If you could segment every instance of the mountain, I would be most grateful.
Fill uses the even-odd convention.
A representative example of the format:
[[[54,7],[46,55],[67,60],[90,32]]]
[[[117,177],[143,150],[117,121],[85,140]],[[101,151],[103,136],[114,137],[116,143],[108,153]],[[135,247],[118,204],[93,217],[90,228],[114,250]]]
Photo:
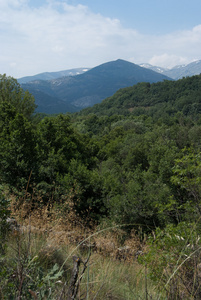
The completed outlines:
[[[55,72],[47,72],[41,73],[36,75],[23,77],[18,79],[18,82],[21,84],[27,83],[31,81],[40,80],[51,80],[63,77],[64,76],[73,76],[81,74],[89,70],[89,68],[76,68],[74,69],[66,70]]]
[[[38,107],[36,108],[36,112],[38,112],[48,114],[58,114],[64,111],[67,112],[76,112],[77,110],[74,106],[60,99],[53,95],[52,96],[45,93],[39,90],[32,90],[30,89],[31,94],[34,95],[34,96],[36,100],[36,104]]]
[[[169,70],[167,68],[157,67],[159,66],[154,66],[148,63],[143,63],[141,64],[140,65],[140,66],[145,68],[150,69],[156,72],[163,74]]]
[[[163,73],[164,74],[167,76],[171,76],[169,77],[176,79],[180,79],[184,77],[196,75],[199,75],[201,72],[201,60],[197,60],[199,61],[196,61],[186,65],[180,65],[176,66],[173,68]]]
[[[186,65],[179,65],[174,67],[170,69],[154,66],[147,63],[140,64],[140,66],[147,68],[159,73],[167,76],[171,78],[176,80],[185,77],[189,76],[198,75],[201,73],[201,60],[198,60],[196,61]]]
[[[118,60],[102,64],[82,74],[74,76],[67,76],[52,80],[45,81],[38,80],[22,84],[23,89],[28,90],[34,95],[38,106],[37,111],[41,112],[41,106],[45,107],[43,103],[43,97],[39,97],[40,91],[48,97],[49,96],[55,99],[54,107],[55,107],[60,99],[59,110],[64,113],[67,112],[77,111],[83,108],[88,107],[100,102],[104,99],[114,94],[119,89],[131,86],[139,82],[149,82],[151,83],[166,80],[172,80],[164,75],[129,62],[120,59]],[[71,110],[66,110],[66,107],[61,105],[62,101],[71,106]]]

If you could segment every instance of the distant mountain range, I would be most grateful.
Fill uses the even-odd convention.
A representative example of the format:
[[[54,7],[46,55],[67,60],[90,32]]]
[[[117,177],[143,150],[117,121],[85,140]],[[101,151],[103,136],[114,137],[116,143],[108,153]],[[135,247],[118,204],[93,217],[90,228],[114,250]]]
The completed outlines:
[[[140,66],[145,68],[150,69],[154,71],[167,76],[175,80],[181,79],[181,78],[189,76],[198,75],[201,73],[201,60],[198,60],[196,61],[186,65],[180,65],[176,66],[171,69],[167,69],[151,65],[146,63],[142,64],[140,64]]]
[[[184,77],[196,75],[199,75],[201,72],[201,60],[197,60],[189,64],[183,65],[178,65],[170,69],[166,68],[163,68],[159,66],[154,66],[150,64],[146,63],[139,64],[139,66],[149,69],[167,76],[175,80],[180,79]],[[46,72],[30,76],[23,77],[18,79],[18,82],[21,84],[27,83],[31,81],[40,80],[51,80],[59,78],[66,76],[74,76],[82,74],[85,72],[90,70],[90,68],[73,68],[75,69],[66,70],[55,72]]]
[[[51,80],[59,78],[66,76],[75,76],[83,73],[89,70],[89,68],[76,68],[74,69],[66,70],[55,72],[46,72],[38,74],[32,76],[28,76],[20,78],[18,80],[19,83],[22,84],[32,81],[39,80]]]
[[[18,81],[25,90],[29,90],[35,97],[38,112],[49,113],[56,113],[75,112],[87,107],[93,106],[94,104],[99,103],[104,99],[113,95],[118,90],[122,88],[132,86],[139,82],[149,82],[151,83],[166,80],[176,80],[187,76],[198,75],[201,73],[201,60],[196,61],[186,65],[178,65],[171,69],[167,69],[151,65],[146,63],[138,65],[130,62],[119,59],[119,60],[108,62],[91,69],[89,68],[79,68],[55,72],[47,72],[38,74],[33,76],[29,76],[18,79]]]
[[[87,71],[84,71],[80,74],[75,76],[69,75],[54,79],[48,80],[36,80],[22,83],[22,79],[17,80],[22,84],[23,89],[28,90],[34,95],[36,102],[38,112],[49,113],[57,113],[74,112],[101,102],[104,99],[114,94],[117,90],[134,85],[139,82],[149,82],[151,83],[166,80],[172,80],[165,75],[129,62],[120,59],[118,60],[109,62],[100,65]]]

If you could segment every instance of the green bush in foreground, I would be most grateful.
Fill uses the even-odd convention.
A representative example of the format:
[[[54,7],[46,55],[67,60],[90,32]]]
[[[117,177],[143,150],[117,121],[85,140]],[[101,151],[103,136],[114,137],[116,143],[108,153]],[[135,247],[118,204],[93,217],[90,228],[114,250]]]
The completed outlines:
[[[149,238],[149,249],[148,253],[140,257],[140,261],[146,265],[150,272],[150,278],[155,281],[161,293],[166,293],[168,299],[200,299],[201,295],[201,286],[200,282],[201,274],[200,270],[201,266],[201,244],[199,232],[199,224],[182,222],[175,226],[171,224],[162,230],[158,228],[155,233],[154,236]]]

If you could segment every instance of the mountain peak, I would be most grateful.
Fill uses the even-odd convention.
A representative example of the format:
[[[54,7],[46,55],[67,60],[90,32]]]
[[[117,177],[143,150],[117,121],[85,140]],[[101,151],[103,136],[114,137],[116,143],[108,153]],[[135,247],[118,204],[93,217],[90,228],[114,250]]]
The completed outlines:
[[[114,78],[112,79],[119,78],[128,78],[128,77],[132,80],[133,84],[131,82],[131,86],[132,85],[140,81],[150,81],[148,82],[158,81],[166,79],[170,79],[171,80],[172,79],[165,76],[160,77],[164,75],[160,75],[158,78],[158,72],[154,72],[154,71],[143,68],[140,66],[131,62],[122,59],[118,59],[113,61],[107,62],[93,68],[86,73],[80,75],[81,77],[86,76],[92,76],[90,75],[97,76],[110,76]],[[122,81],[123,86],[124,88],[124,85]]]

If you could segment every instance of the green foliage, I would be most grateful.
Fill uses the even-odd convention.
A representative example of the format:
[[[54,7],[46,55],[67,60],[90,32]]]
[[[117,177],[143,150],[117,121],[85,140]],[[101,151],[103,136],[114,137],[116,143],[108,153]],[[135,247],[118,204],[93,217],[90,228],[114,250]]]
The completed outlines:
[[[61,182],[66,188],[68,190],[73,187],[74,194],[73,199],[74,203],[74,207],[77,213],[87,222],[91,220],[98,220],[102,217],[106,215],[107,212],[104,199],[104,191],[102,188],[102,178],[96,170],[91,171],[83,164],[77,160],[71,159],[69,166],[69,173],[65,176]]]
[[[171,178],[171,182],[183,193],[183,198],[180,198],[180,207],[186,212],[186,216],[193,220],[195,218],[199,218],[201,215],[201,152],[196,153],[191,149],[187,149],[185,148],[182,152],[183,156],[175,161],[175,165],[173,169],[173,175]]]
[[[94,222],[99,223],[107,219],[108,223],[123,225],[129,231],[134,228],[153,235],[149,240],[149,252],[144,256],[143,260],[151,271],[151,279],[161,283],[161,293],[167,292],[167,299],[190,299],[190,297],[201,297],[199,270],[200,262],[201,172],[201,138],[200,97],[201,75],[173,82],[167,81],[155,84],[141,83],[130,88],[121,90],[111,98],[106,100],[100,105],[88,110],[94,112],[86,116],[84,112],[72,116],[62,115],[30,118],[34,108],[32,97],[21,90],[16,81],[3,75],[0,79],[0,185],[6,185],[20,193],[34,191],[44,203],[50,202],[51,206],[61,210],[62,218],[68,209],[73,207],[77,214],[82,217],[86,225],[90,225]],[[0,250],[1,254],[0,267],[0,293],[4,293],[14,300],[19,294],[27,299],[32,299],[29,290],[38,292],[39,299],[55,297],[50,293],[61,275],[56,265],[45,268],[38,257],[30,254],[30,249],[25,251],[26,255],[18,256],[22,252],[20,248],[15,257],[6,261],[5,257],[8,231],[9,203],[1,193],[0,198]],[[17,280],[14,284],[11,276],[16,276]],[[22,283],[23,291],[19,292],[19,288]]]
[[[56,178],[57,173],[61,174],[65,174],[68,170],[68,164],[72,158],[76,158],[81,159],[84,155],[84,146],[82,141],[78,134],[76,134],[70,124],[70,120],[68,116],[60,115],[54,118],[45,118],[39,123],[38,130],[38,143],[37,148],[40,164],[40,181],[46,181],[53,182]]]
[[[36,149],[35,135],[31,125],[29,121],[21,114],[17,114],[12,116],[0,133],[1,144],[0,145],[0,176],[2,181],[12,186],[19,188],[21,188],[26,185],[28,179],[31,172],[35,173],[37,167],[36,154],[35,147]]]
[[[37,180],[37,187],[43,191],[43,193],[50,197],[55,191],[56,188],[58,192],[58,196],[65,192],[65,188],[69,191],[73,186],[74,178],[74,174],[79,171],[78,166],[82,165],[87,170],[83,174],[82,178],[86,175],[85,183],[88,179],[88,173],[90,173],[90,169],[96,164],[96,160],[95,156],[97,153],[99,148],[96,144],[89,140],[88,136],[82,136],[75,132],[75,131],[71,125],[69,116],[60,115],[54,118],[45,118],[39,123],[37,131],[37,159],[39,166]],[[72,178],[71,181],[71,186],[65,183],[64,177],[69,177],[71,173]],[[72,164],[73,160],[78,162],[73,170]],[[81,178],[79,176],[79,183],[82,187],[83,185]],[[58,187],[60,187],[60,192],[58,191]]]
[[[201,75],[189,77],[176,81],[170,81],[166,80],[162,82],[153,83],[151,84],[144,82],[139,83],[133,86],[117,91],[113,96],[106,99],[99,104],[80,112],[81,115],[87,115],[91,113],[98,115],[106,115],[110,116],[114,114],[119,115],[133,115],[138,116],[143,115],[152,116],[156,121],[160,118],[167,118],[170,116],[175,116],[178,112],[182,112],[183,115],[193,117],[195,120],[201,112],[200,98],[201,82]]]
[[[57,291],[58,282],[62,278],[63,270],[60,270],[59,266],[56,264],[47,268],[45,268],[39,259],[38,255],[33,256],[30,252],[29,245],[24,245],[25,241],[20,240],[17,247],[16,252],[10,259],[8,254],[5,260],[1,262],[0,279],[0,295],[2,299],[6,296],[6,299],[33,299],[33,297],[40,299],[55,299]]]
[[[201,258],[200,233],[200,221],[196,223],[191,223],[181,222],[176,226],[171,224],[167,226],[162,230],[158,227],[156,230],[153,237],[149,236],[149,249],[147,253],[139,258],[139,261],[144,264],[149,268],[150,272],[149,276],[156,282],[160,282],[159,288],[161,293],[166,292],[168,299],[189,299],[192,297],[199,299],[201,292],[199,268]]]
[[[0,180],[14,187],[21,188],[25,185],[31,172],[35,172],[36,167],[35,144],[35,137],[30,120],[35,108],[35,100],[28,92],[23,90],[15,79],[11,77],[7,77],[5,74],[0,76],[0,152]]]
[[[0,103],[9,104],[14,107],[18,113],[23,114],[25,118],[30,118],[34,111],[36,107],[34,98],[28,91],[24,91],[20,86],[20,85],[17,81],[17,80],[11,77],[6,77],[5,73],[4,75],[0,75]]]
[[[0,101],[0,181],[18,190],[25,189],[29,181],[29,189],[36,187],[37,192],[45,201],[60,202],[67,195],[73,195],[74,207],[79,215],[87,219],[100,220],[103,216],[120,224],[140,224],[150,232],[155,226],[163,227],[168,224],[176,224],[181,221],[191,221],[195,217],[200,216],[200,154],[201,148],[200,139],[201,133],[199,111],[195,110],[199,103],[200,75],[173,82],[167,81],[153,84],[145,83],[140,83],[132,87],[118,91],[114,96],[91,109],[95,113],[87,114],[90,110],[72,116],[62,115],[40,118],[27,119],[24,109],[18,110],[20,100],[24,103],[23,92],[14,79],[2,76],[2,101]],[[184,147],[193,149],[192,155],[182,151]],[[6,102],[6,97],[10,99]]]

